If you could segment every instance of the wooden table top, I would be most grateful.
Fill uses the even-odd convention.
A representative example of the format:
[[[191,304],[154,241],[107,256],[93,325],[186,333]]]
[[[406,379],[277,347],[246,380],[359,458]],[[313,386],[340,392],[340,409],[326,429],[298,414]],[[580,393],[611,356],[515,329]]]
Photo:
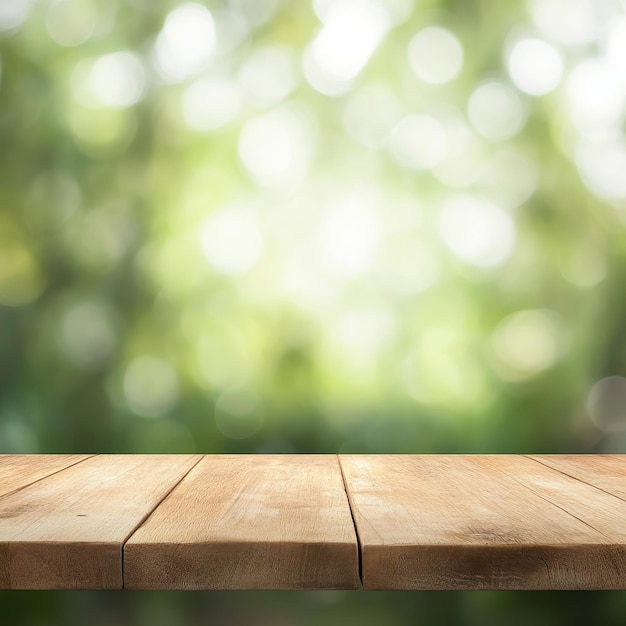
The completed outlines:
[[[0,589],[356,589],[361,581],[365,589],[626,589],[626,456],[614,455],[0,455]]]

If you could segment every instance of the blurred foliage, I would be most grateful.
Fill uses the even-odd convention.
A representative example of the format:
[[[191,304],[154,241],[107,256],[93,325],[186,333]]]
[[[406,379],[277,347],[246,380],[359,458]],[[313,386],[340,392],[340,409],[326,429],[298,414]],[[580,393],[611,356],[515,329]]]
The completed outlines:
[[[623,236],[626,219],[626,15],[618,0],[535,0],[501,3],[490,0],[315,0],[218,0],[196,3],[138,0],[0,0],[0,452],[624,452],[626,448],[626,248]],[[623,603],[616,595],[416,594],[249,594],[236,603],[233,595],[138,594],[70,594],[2,595],[2,610],[10,622],[40,624],[55,622],[280,624],[340,621],[416,623],[436,619],[465,624],[585,622],[623,623]]]

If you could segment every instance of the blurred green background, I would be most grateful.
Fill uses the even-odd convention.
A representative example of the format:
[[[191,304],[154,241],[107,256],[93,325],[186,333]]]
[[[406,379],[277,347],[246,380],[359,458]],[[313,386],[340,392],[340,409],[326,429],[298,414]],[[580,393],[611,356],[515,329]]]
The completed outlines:
[[[415,452],[626,452],[626,136],[626,11],[619,0],[420,0],[239,0],[193,3],[144,0],[0,0],[0,453],[75,452]],[[437,620],[458,624],[543,623],[625,623],[626,600],[618,594],[225,593],[221,594],[4,593],[0,594],[1,623],[204,624],[422,623]]]

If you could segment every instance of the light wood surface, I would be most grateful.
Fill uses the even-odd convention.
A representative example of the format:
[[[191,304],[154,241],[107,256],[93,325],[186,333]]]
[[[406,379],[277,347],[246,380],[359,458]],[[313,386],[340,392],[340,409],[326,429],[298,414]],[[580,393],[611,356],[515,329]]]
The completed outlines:
[[[364,589],[626,589],[626,457],[617,455],[0,455],[0,589],[120,588],[145,589],[355,589],[359,583],[359,567]]]
[[[597,487],[626,501],[626,455],[599,455],[581,454],[579,455],[553,455],[531,456],[534,460],[582,482]]]
[[[90,455],[18,455],[2,454],[0,458],[0,497],[16,491],[43,478],[89,458]]]
[[[222,455],[205,457],[170,494],[126,543],[124,551],[125,587],[133,589],[353,589],[358,586],[358,550],[356,537],[337,457],[333,455]]]
[[[90,458],[49,476],[0,499],[0,589],[45,589],[78,588],[110,589],[122,587],[122,545],[130,534],[150,513],[184,475],[200,458],[188,455],[104,455]]]
[[[340,459],[361,545],[363,587],[367,589],[626,589],[625,502],[610,494],[550,468],[532,459],[514,456],[408,456],[345,456]]]

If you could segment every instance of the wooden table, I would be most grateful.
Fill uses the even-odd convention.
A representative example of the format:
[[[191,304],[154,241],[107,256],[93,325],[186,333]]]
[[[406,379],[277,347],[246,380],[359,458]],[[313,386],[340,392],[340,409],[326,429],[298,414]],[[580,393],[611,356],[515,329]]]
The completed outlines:
[[[626,589],[626,457],[613,455],[539,456],[484,455],[0,455],[0,589],[356,589],[361,581],[365,589]]]

